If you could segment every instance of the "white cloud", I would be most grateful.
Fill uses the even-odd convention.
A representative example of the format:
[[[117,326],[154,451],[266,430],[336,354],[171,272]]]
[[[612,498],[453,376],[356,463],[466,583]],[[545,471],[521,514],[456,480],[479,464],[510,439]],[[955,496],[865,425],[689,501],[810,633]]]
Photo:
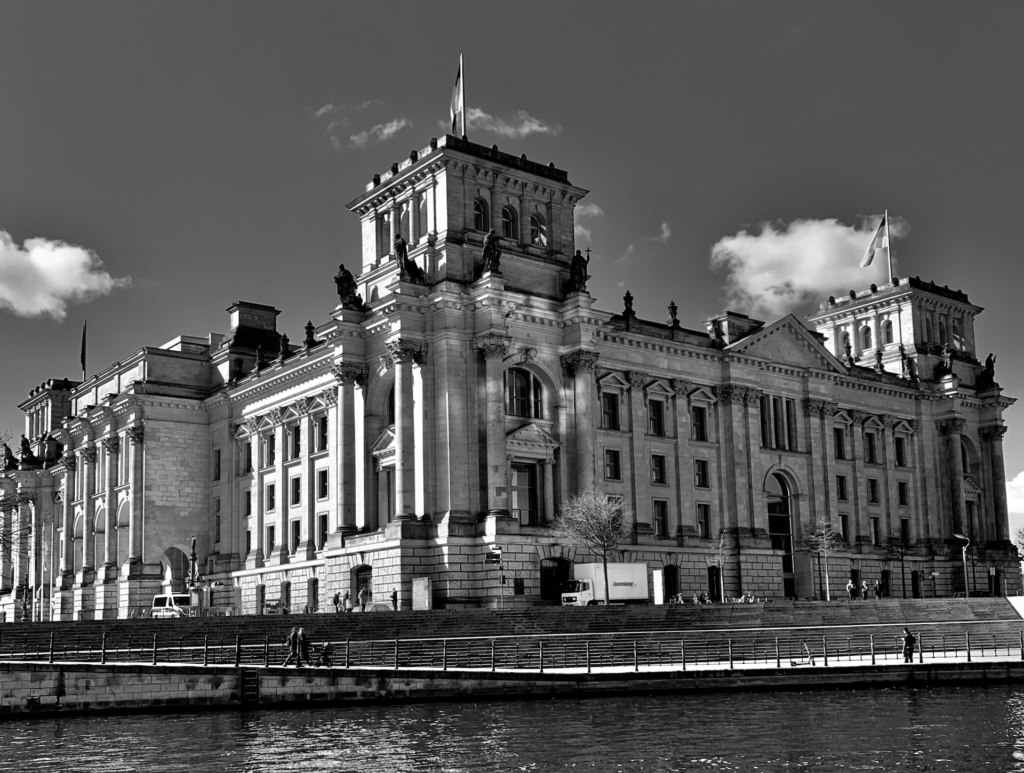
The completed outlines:
[[[643,237],[645,240],[654,241],[661,243],[666,243],[669,239],[671,235],[671,230],[667,223],[661,223],[661,231],[658,236],[650,237]]]
[[[57,320],[64,320],[67,302],[85,302],[130,284],[130,278],[115,278],[102,269],[102,262],[94,253],[85,248],[43,238],[27,239],[20,248],[7,232],[0,230],[0,308],[8,309],[18,316],[27,317],[49,315]]]
[[[364,148],[372,138],[380,143],[389,139],[402,129],[413,125],[411,122],[404,118],[396,118],[384,124],[378,124],[366,130],[350,136],[350,147]]]
[[[728,304],[737,310],[772,317],[781,316],[810,301],[819,301],[831,295],[839,295],[851,289],[865,288],[871,283],[884,284],[887,271],[885,256],[878,256],[868,269],[860,269],[859,263],[882,216],[873,216],[862,220],[858,226],[849,226],[834,219],[816,220],[796,220],[789,224],[762,223],[754,232],[741,231],[735,235],[720,239],[711,249],[711,267],[726,271],[726,293]],[[909,234],[909,225],[902,219],[893,217],[889,222],[893,239]]]
[[[372,99],[358,103],[335,105],[331,103],[326,104],[314,111],[315,117],[319,118],[325,115],[333,115],[341,113],[363,110],[372,106],[379,104],[383,104],[380,100]]]
[[[604,216],[604,211],[597,204],[590,202],[586,202],[575,207],[574,211],[575,219],[602,217]],[[578,222],[574,224],[574,233],[576,238],[590,242],[592,231]]]
[[[468,129],[473,129],[491,132],[503,137],[515,139],[532,134],[544,134],[557,135],[561,130],[561,126],[548,124],[532,116],[524,110],[516,111],[513,119],[509,120],[498,117],[492,116],[477,108],[467,108],[467,117]]]
[[[1013,479],[1007,482],[1007,508],[1009,513],[1024,515],[1024,470],[1016,475]]]
[[[629,244],[626,251],[621,257],[614,261],[615,265],[616,264],[622,263],[632,258],[635,254],[635,248],[633,244]]]
[[[574,227],[574,234],[577,239],[589,242],[591,239],[591,230],[584,227],[582,225],[576,224]]]

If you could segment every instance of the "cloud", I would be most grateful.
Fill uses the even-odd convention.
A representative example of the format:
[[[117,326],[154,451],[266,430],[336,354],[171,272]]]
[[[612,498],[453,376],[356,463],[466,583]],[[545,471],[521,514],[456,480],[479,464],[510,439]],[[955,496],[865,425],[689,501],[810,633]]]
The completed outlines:
[[[1024,470],[1016,475],[1013,479],[1007,482],[1007,506],[1008,512],[1020,515],[1024,515]]]
[[[404,118],[396,118],[384,124],[379,124],[368,129],[350,136],[349,141],[350,147],[362,148],[366,146],[371,139],[381,142],[388,140],[403,128],[412,126],[412,122]],[[336,143],[335,148],[339,147]]]
[[[671,235],[671,230],[667,223],[661,223],[661,232],[658,236],[650,237],[643,237],[645,240],[654,241],[661,243],[666,243],[669,239]]]
[[[522,138],[531,134],[549,134],[554,136],[560,133],[561,126],[548,124],[532,116],[524,110],[516,111],[512,120],[508,120],[490,115],[477,108],[467,108],[467,115],[468,128],[491,132],[503,137],[514,139]]]
[[[771,317],[783,316],[804,304],[855,289],[865,288],[871,283],[884,284],[887,271],[885,256],[877,256],[870,268],[862,269],[858,265],[882,216],[864,217],[857,226],[850,226],[833,219],[817,220],[803,219],[787,224],[762,223],[752,232],[742,230],[734,236],[723,237],[712,247],[710,260],[712,268],[726,271],[726,298],[730,306],[738,310]],[[890,217],[890,233],[894,240],[909,234],[909,225],[904,219]]]
[[[575,219],[600,217],[604,216],[604,212],[596,203],[588,202],[576,206],[574,210]],[[574,233],[577,239],[581,239],[590,242],[592,231],[577,222],[574,225]]]
[[[334,115],[346,112],[352,112],[366,109],[375,105],[382,104],[381,100],[371,99],[360,103],[356,103],[339,105],[328,103],[317,109],[314,112],[315,117],[320,118],[326,115]]]
[[[578,224],[574,224],[574,234],[577,239],[584,240],[588,242],[591,240],[592,231]]]
[[[93,252],[85,248],[58,241],[41,238],[27,239],[20,248],[7,232],[0,230],[0,308],[5,308],[19,316],[28,317],[48,315],[59,321],[65,319],[67,302],[85,302],[130,284],[130,277],[116,279],[102,269],[102,262]]]
[[[633,244],[629,244],[624,254],[619,258],[614,261],[614,264],[619,264],[624,262],[634,257],[635,253],[635,248]]]

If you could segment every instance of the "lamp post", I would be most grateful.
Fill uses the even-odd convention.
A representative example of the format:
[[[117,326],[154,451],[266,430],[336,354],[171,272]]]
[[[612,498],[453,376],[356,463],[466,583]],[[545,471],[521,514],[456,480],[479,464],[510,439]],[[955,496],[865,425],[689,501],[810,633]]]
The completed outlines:
[[[970,544],[970,538],[964,535],[954,532],[953,537],[964,542],[962,550],[963,569],[965,585],[965,599],[969,599],[970,595],[967,566],[967,549]]]

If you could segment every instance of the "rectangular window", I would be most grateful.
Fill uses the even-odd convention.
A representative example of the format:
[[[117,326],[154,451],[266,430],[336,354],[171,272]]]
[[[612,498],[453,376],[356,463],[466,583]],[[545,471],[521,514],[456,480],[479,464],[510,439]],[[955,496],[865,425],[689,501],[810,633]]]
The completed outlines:
[[[318,499],[326,499],[328,496],[329,477],[328,470],[324,469],[325,470],[319,470],[317,474],[317,495]]]
[[[880,533],[880,518],[876,516],[870,518],[871,541],[873,545],[878,546],[881,544]]]
[[[708,460],[698,459],[694,461],[694,468],[695,486],[698,488],[710,488],[709,464]]]
[[[876,504],[880,502],[879,489],[879,483],[878,479],[868,478],[868,497],[869,503]]]
[[[668,536],[668,501],[655,499],[652,504],[653,506],[653,516],[655,532],[656,536]]]
[[[693,440],[705,442],[708,440],[707,420],[707,408],[700,406],[696,406],[691,409],[692,432],[691,437]]]
[[[654,454],[651,458],[652,479],[652,483],[659,484],[667,484],[667,471],[666,456],[658,454]]]
[[[321,550],[326,547],[328,536],[328,513],[322,513],[318,515],[318,532],[317,547]]]
[[[620,451],[612,449],[605,449],[605,479],[610,480],[621,480],[621,474]]]
[[[213,480],[217,481],[221,480],[221,450],[216,448],[213,452]]]
[[[293,554],[297,553],[299,547],[301,536],[301,522],[298,520],[294,520],[290,522],[291,526],[291,541],[290,552]]]
[[[660,400],[652,399],[648,401],[648,418],[649,434],[656,436],[665,436],[665,404]]]
[[[786,437],[783,424],[784,417],[783,414],[782,399],[778,397],[773,397],[771,401],[773,414],[773,430],[775,443],[774,447],[785,450],[786,447],[785,442]]]
[[[244,444],[244,466],[243,473],[250,473],[253,469],[253,445],[252,441],[250,441]]]
[[[293,506],[300,504],[301,500],[302,478],[297,476],[290,479],[290,485],[291,493],[290,504]]]
[[[849,523],[849,515],[846,513],[839,513],[841,535],[844,542],[848,544],[850,543]]]
[[[265,456],[265,466],[273,466],[276,462],[276,436],[270,435],[264,440]]]
[[[291,438],[291,452],[290,459],[298,459],[301,452],[301,427],[297,425],[292,428],[290,436]]]
[[[900,481],[897,483],[898,499],[898,504],[901,506],[909,506],[909,483],[905,481]]]
[[[328,449],[328,416],[322,416],[318,418],[317,431],[317,443],[316,445],[317,451],[323,451]]]
[[[539,525],[539,494],[537,482],[537,464],[513,463],[511,479],[511,507],[513,516],[519,519],[521,525]]]
[[[847,480],[845,475],[836,475],[836,493],[838,501],[847,501],[848,497]]]
[[[839,460],[846,460],[846,451],[845,430],[840,427],[833,427],[834,441],[834,450],[835,458]]]
[[[697,524],[700,538],[711,539],[711,527],[710,522],[711,512],[711,508],[710,504],[702,503],[697,503]]]
[[[787,446],[790,451],[798,451],[797,414],[796,401],[793,399],[785,399],[787,438]]]
[[[275,525],[268,525],[266,528],[266,553],[268,554],[273,548],[275,543],[276,531]]]
[[[611,392],[602,392],[602,428],[609,430],[619,430],[619,397],[617,393]]]
[[[247,555],[252,552],[252,534],[251,530],[246,530],[245,546],[245,550]]]
[[[219,543],[221,540],[221,500],[219,497],[214,499],[215,509],[215,542]]]
[[[906,439],[898,435],[895,439],[895,466],[900,467],[907,467],[906,443]]]
[[[910,529],[910,520],[906,518],[900,519],[900,536],[903,547],[906,549],[910,547],[912,543]]]
[[[774,448],[771,414],[771,398],[765,394],[760,397],[760,415],[762,446],[766,448]]]
[[[867,432],[865,435],[865,459],[868,464],[877,464],[877,459],[876,434],[872,432]]]
[[[276,485],[272,483],[271,484],[267,484],[265,492],[265,507],[266,511],[273,511],[276,506]]]
[[[251,490],[246,490],[244,493],[244,516],[251,516],[252,512],[252,494]]]

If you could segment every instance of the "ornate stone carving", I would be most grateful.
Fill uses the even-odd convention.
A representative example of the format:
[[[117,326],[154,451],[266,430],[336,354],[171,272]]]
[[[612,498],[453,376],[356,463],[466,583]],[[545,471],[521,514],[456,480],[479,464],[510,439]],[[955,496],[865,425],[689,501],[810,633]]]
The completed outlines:
[[[802,402],[803,407],[806,413],[810,415],[814,415],[820,417],[823,415],[825,406],[827,401],[817,398],[805,397]]]
[[[519,364],[527,364],[535,361],[537,354],[536,349],[528,347],[523,347],[520,349],[519,360]]]
[[[352,273],[345,268],[344,264],[339,264],[339,270],[334,278],[340,302],[343,308],[358,311],[365,311],[365,306],[362,298],[357,292],[357,283]]]
[[[414,363],[418,365],[423,364],[427,348],[427,344],[407,339],[398,339],[386,343],[387,353],[381,357],[382,364],[387,358],[387,363],[385,367],[389,368],[398,363]]]
[[[321,391],[321,398],[327,407],[335,407],[337,404],[337,387],[329,387]]]
[[[587,268],[590,261],[590,250],[588,247],[586,258],[582,255],[581,250],[577,250],[570,263],[569,293],[586,292],[586,285],[589,278]]]
[[[61,458],[61,460],[66,470],[73,473],[77,467],[77,457],[72,453],[65,452]]]
[[[962,433],[965,427],[966,421],[961,418],[952,418],[938,422],[937,425],[940,433],[945,436]]]
[[[748,405],[758,405],[763,394],[763,391],[753,388],[746,388],[742,390],[742,400]]]
[[[120,441],[116,434],[102,438],[101,442],[106,451],[111,454],[120,452]]]
[[[144,429],[143,425],[135,425],[128,428],[127,432],[127,436],[131,443],[138,445],[143,443],[144,435]]]
[[[560,359],[563,368],[574,373],[589,371],[593,371],[599,358],[599,353],[587,350],[577,350],[577,351],[562,355]]]
[[[510,338],[493,334],[489,334],[475,339],[474,344],[477,350],[481,352],[486,359],[495,358],[504,358],[507,354],[511,342]]]
[[[499,245],[500,239],[492,227],[485,237],[480,270],[480,275],[491,273],[500,276],[500,259],[502,254]]]
[[[673,378],[670,383],[673,390],[678,397],[685,397],[689,392],[691,387],[690,383],[682,379]]]
[[[979,430],[979,436],[983,441],[988,442],[1001,441],[1007,430],[1007,426],[998,425],[996,426],[984,427]]]
[[[307,416],[312,412],[314,405],[313,398],[307,397],[298,400],[295,404],[297,413],[301,416]]]
[[[266,415],[273,425],[279,425],[283,423],[283,411],[279,408],[272,408]]]
[[[857,410],[853,410],[849,412],[850,419],[856,424],[862,425],[866,421],[870,418],[870,414],[862,411]]]
[[[96,460],[96,449],[91,446],[86,446],[81,448],[80,452],[83,459],[90,464],[95,464]]]
[[[715,395],[722,404],[727,406],[734,403],[738,404],[742,404],[744,397],[742,393],[743,388],[728,384],[715,386],[713,390]]]
[[[337,382],[346,385],[352,385],[364,388],[366,384],[368,375],[368,366],[355,363],[343,362],[332,366],[331,372]]]
[[[630,371],[626,373],[631,389],[640,391],[643,390],[647,383],[648,379],[646,374],[638,371]]]

